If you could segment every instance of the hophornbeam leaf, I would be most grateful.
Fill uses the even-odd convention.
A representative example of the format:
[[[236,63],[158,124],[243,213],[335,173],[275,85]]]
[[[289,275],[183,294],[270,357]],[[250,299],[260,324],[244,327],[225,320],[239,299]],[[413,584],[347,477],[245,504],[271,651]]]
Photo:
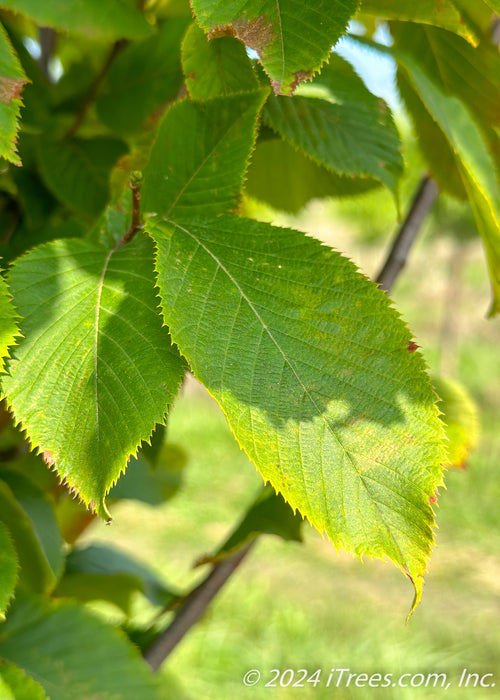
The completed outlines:
[[[238,441],[265,479],[320,531],[325,531],[335,545],[357,554],[391,559],[413,580],[416,604],[420,598],[424,573],[433,540],[433,514],[430,501],[441,481],[441,463],[445,459],[442,427],[435,404],[436,399],[421,356],[414,349],[410,333],[380,289],[360,274],[349,260],[302,233],[232,216],[177,222],[150,222],[149,229],[157,248],[156,264],[163,314],[175,341],[196,375],[220,404]]]
[[[162,423],[182,378],[184,365],[161,320],[153,277],[152,246],[147,238],[137,236],[132,242],[120,248],[109,250],[86,241],[74,239],[59,240],[36,248],[17,261],[11,270],[10,283],[16,306],[22,317],[21,328],[23,338],[15,350],[1,385],[15,417],[23,426],[32,445],[44,453],[44,458],[90,507],[107,516],[103,498],[124,469],[131,454],[135,454],[142,440],[148,441],[156,423]]]

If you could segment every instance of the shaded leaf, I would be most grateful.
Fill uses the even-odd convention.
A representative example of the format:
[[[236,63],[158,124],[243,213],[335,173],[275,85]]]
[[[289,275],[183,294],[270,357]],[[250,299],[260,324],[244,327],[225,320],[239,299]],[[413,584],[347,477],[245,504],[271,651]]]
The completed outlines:
[[[62,572],[64,562],[63,549],[63,542],[50,498],[44,493],[43,489],[24,475],[11,468],[3,468],[1,474],[2,481],[10,487],[23,511],[29,519],[40,547],[55,578],[58,579]]]
[[[387,2],[387,0],[363,0],[361,9],[362,13],[380,18],[392,20],[400,20],[438,26],[462,36],[475,46],[478,42],[478,37],[473,25],[467,21],[468,17],[453,0],[420,0],[416,2],[412,0],[399,0],[395,2]],[[410,30],[413,31],[413,25]]]
[[[465,387],[459,382],[448,377],[439,376],[433,379],[433,383],[440,400],[437,407],[443,412],[442,418],[448,440],[447,448],[449,465],[454,467],[465,468],[467,458],[470,452],[477,444],[479,437],[479,415],[477,406]]]
[[[135,453],[142,439],[148,440],[156,423],[161,423],[182,378],[184,366],[158,313],[153,278],[151,244],[146,237],[137,236],[129,245],[110,251],[82,240],[63,240],[44,245],[28,253],[13,266],[10,279],[12,292],[23,319],[21,326],[24,339],[16,348],[15,359],[9,363],[9,375],[3,379],[3,388],[17,420],[22,422],[33,446],[44,452],[45,461],[55,466],[58,472],[89,506],[106,515],[104,496],[126,466],[129,456]]]
[[[257,115],[267,94],[268,90],[260,90],[250,93],[218,98],[203,103],[184,100],[173,105],[167,113],[162,123],[147,166],[144,172],[144,183],[142,191],[142,210],[147,213],[153,212],[168,217],[181,217],[198,213],[214,215],[235,208],[249,157],[255,140]]]
[[[15,548],[8,530],[0,518],[0,620],[4,619],[5,612],[12,597],[17,582],[18,564],[18,560]]]
[[[4,358],[8,355],[9,347],[13,345],[18,334],[17,320],[18,316],[11,302],[11,298],[9,294],[8,288],[0,272],[0,374],[4,368]]]
[[[20,668],[14,664],[4,661],[0,661],[0,697],[4,700],[47,700],[47,696],[44,691],[41,685],[28,675]]]
[[[4,27],[0,23],[0,156],[16,165],[22,165],[16,149],[18,120],[22,103],[21,94],[27,78],[12,48]]]
[[[391,23],[391,31],[394,37],[396,50],[399,46],[406,54],[410,53],[427,75],[431,76],[433,80],[442,92],[455,96],[461,99],[478,120],[488,124],[500,124],[500,56],[497,48],[487,37],[483,38],[480,45],[474,48],[463,39],[441,29],[430,27],[422,27],[401,23]]]
[[[393,192],[397,192],[398,181],[403,171],[403,165],[398,134],[387,104],[368,90],[347,61],[334,53],[329,62],[311,85],[304,86],[299,93],[292,98],[271,96],[263,109],[263,117],[267,124],[293,146],[310,156],[316,163],[341,174],[369,177],[380,180]]]
[[[220,404],[240,445],[276,490],[321,532],[326,531],[334,544],[356,554],[391,558],[414,582],[417,604],[432,540],[433,513],[428,500],[441,482],[442,430],[435,405],[435,397],[419,352],[408,352],[410,334],[381,291],[359,273],[351,262],[304,234],[246,220],[223,217],[149,226],[157,247],[156,265],[163,313],[173,337],[194,372]]]
[[[230,37],[223,37],[208,41],[205,33],[194,23],[187,32],[182,45],[182,62],[187,88],[191,97],[195,99],[206,99],[240,92],[255,91],[258,87],[258,83],[244,46],[240,41]]]
[[[55,584],[56,576],[50,565],[47,555],[38,537],[36,526],[22,506],[11,489],[5,481],[0,480],[0,518],[9,531],[17,553],[19,562],[19,580],[22,587],[40,593],[50,590]],[[47,514],[50,507],[40,491],[40,509]],[[52,530],[53,513],[47,526]]]
[[[139,42],[129,44],[119,54],[108,72],[96,104],[99,117],[109,127],[119,133],[133,132],[141,128],[147,117],[160,107],[176,97],[182,85],[182,74],[179,56],[180,44],[189,20],[183,17],[168,20],[161,26],[156,34]]]
[[[182,485],[183,470],[187,461],[187,456],[181,448],[175,445],[166,444],[161,447],[160,453],[156,458],[154,467],[145,457],[142,449],[137,458],[131,458],[126,471],[111,490],[108,498],[115,499],[131,499],[154,505],[160,505],[174,496]]]
[[[114,602],[122,608],[122,596],[131,594],[136,591],[142,592],[154,606],[166,606],[177,598],[177,594],[170,589],[165,584],[148,565],[136,559],[127,553],[113,547],[104,545],[91,545],[84,548],[76,548],[68,555],[65,574],[55,594],[64,595],[73,595],[78,591],[78,597],[83,600],[91,600],[102,598]],[[127,590],[120,589],[119,582],[123,583]],[[115,591],[111,588],[114,581]],[[88,584],[85,588],[82,583]]]
[[[100,0],[66,0],[62,3],[58,0],[2,0],[2,6],[15,12],[23,13],[34,20],[38,25],[53,27],[57,29],[72,31],[95,38],[112,40],[121,38],[136,39],[146,35],[152,30],[133,0],[106,0],[105,7]]]
[[[313,198],[342,197],[362,193],[379,186],[378,181],[367,178],[357,178],[340,175],[318,165],[302,153],[296,150],[289,144],[279,139],[268,139],[257,143],[248,171],[245,186],[246,192],[251,196],[270,205],[275,208],[295,214]]]
[[[300,83],[310,78],[328,58],[331,48],[345,31],[348,21],[357,12],[358,0],[308,0],[298,3],[293,0],[240,0],[229,3],[214,3],[209,0],[193,0],[192,5],[198,22],[211,38],[226,36],[236,37],[257,52],[264,68],[272,82],[275,93],[291,94]]]
[[[36,678],[51,700],[98,700],[136,700],[140,698],[159,699],[158,682],[141,658],[135,647],[129,643],[121,632],[93,616],[82,607],[67,603],[63,604],[46,603],[33,598],[17,601],[5,623],[0,626],[0,655],[20,667],[28,674]]]
[[[257,498],[247,511],[238,526],[226,541],[208,561],[216,561],[224,558],[260,534],[269,534],[278,536],[287,541],[303,542],[301,531],[303,520],[299,513],[295,513],[290,506],[286,503],[281,494],[277,494],[272,487],[266,485]]]
[[[489,146],[473,118],[461,101],[455,97],[444,94],[412,58],[399,50],[397,58],[430,115],[439,127],[455,154],[456,161],[475,216],[476,224],[485,246],[493,289],[493,301],[489,315],[494,315],[500,311],[500,189],[496,174],[494,162],[490,154]]]
[[[109,179],[111,170],[115,163],[127,150],[126,144],[118,139],[103,137],[97,137],[90,139],[73,138],[64,141],[46,138],[40,140],[38,149],[41,173],[48,187],[58,199],[86,218],[95,218],[102,212],[110,197]]]

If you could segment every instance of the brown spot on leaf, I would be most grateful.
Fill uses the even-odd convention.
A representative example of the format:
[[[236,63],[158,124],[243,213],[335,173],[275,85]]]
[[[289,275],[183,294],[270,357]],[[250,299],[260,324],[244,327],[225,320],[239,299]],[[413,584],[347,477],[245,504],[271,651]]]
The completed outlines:
[[[416,351],[419,347],[413,340],[409,340],[407,346],[408,352],[412,353]]]
[[[264,15],[261,15],[251,20],[244,17],[239,18],[231,24],[225,25],[218,25],[211,30],[208,35],[209,40],[215,38],[226,36],[234,37],[242,41],[249,47],[255,50],[259,55],[262,58],[266,48],[276,37],[273,31],[273,26]]]
[[[42,455],[42,457],[45,463],[50,467],[54,466],[56,465],[56,461],[50,451],[44,451]]]
[[[438,492],[436,491],[434,495],[429,498],[429,501],[430,505],[434,505],[437,503],[438,499]]]
[[[13,98],[20,98],[24,86],[25,80],[19,79],[8,78],[4,76],[0,76],[0,102],[8,105]]]

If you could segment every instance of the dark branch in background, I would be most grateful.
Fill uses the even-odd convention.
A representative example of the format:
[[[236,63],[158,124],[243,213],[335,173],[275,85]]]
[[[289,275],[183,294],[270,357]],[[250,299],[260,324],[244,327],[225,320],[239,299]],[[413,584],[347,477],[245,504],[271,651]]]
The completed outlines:
[[[414,243],[425,219],[432,207],[437,197],[439,191],[436,182],[426,174],[422,179],[414,197],[410,209],[395,238],[388,255],[375,281],[384,291],[389,292],[398,276],[406,264],[410,250]]]
[[[41,70],[46,78],[51,82],[51,78],[49,70],[49,64],[55,44],[56,38],[56,33],[54,29],[49,27],[39,27],[39,33],[40,55],[38,62]]]
[[[254,539],[223,560],[214,565],[211,571],[205,579],[191,591],[182,604],[170,625],[159,636],[144,654],[144,658],[153,670],[157,671],[169,655],[190,629],[202,616],[210,603],[244,559],[255,543]]]
[[[114,43],[108,56],[98,75],[97,75],[88,92],[79,111],[76,116],[75,120],[65,134],[66,137],[71,137],[77,132],[84,120],[89,110],[96,98],[99,90],[109,70],[117,55],[126,44],[127,40],[119,40]]]

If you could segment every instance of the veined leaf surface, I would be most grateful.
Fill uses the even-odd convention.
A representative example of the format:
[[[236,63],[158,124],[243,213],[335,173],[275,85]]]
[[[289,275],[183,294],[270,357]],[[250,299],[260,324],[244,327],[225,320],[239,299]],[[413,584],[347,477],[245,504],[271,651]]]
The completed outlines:
[[[227,35],[236,37],[258,53],[262,64],[272,83],[276,94],[291,94],[299,84],[313,75],[328,58],[332,47],[344,32],[349,20],[357,10],[359,0],[307,0],[300,2],[293,0],[238,0],[228,3],[219,2],[215,3],[210,0],[192,0],[192,6],[200,26],[209,34],[209,38]]]
[[[193,102],[186,100],[176,103],[167,113],[162,123],[147,166],[144,172],[144,183],[142,191],[142,210],[147,213],[152,212],[169,217],[180,218],[196,214],[215,215],[236,208],[238,195],[241,190],[245,171],[255,139],[258,113],[268,93],[265,88],[254,92],[218,98],[204,102]]]
[[[182,45],[182,62],[187,88],[191,97],[195,99],[204,99],[246,91],[254,91],[259,87],[253,69],[252,64],[241,42],[231,37],[215,38],[208,42],[206,34],[194,23],[187,32]]]
[[[411,335],[380,289],[357,272],[352,262],[303,234],[231,216],[185,222],[151,224],[150,230],[157,247],[156,265],[163,313],[173,337],[194,372],[220,404],[239,443],[268,482],[321,532],[326,531],[334,544],[356,554],[391,558],[414,582],[417,603],[432,541],[433,514],[429,501],[441,481],[442,429],[435,405],[435,397],[421,356],[409,346]]]
[[[263,118],[269,125],[293,146],[307,155],[320,165],[339,173],[354,176],[372,177],[384,183],[393,193],[397,192],[398,180],[402,174],[403,168],[399,137],[387,104],[370,92],[348,62],[335,54],[312,84],[303,86],[295,97],[271,96],[263,109]]]
[[[17,165],[22,165],[16,149],[18,122],[21,104],[21,94],[27,78],[13,50],[4,27],[0,24],[0,156]]]
[[[13,345],[18,334],[18,329],[16,321],[17,315],[11,301],[7,286],[3,278],[0,273],[0,372],[2,372],[4,365],[4,358],[8,355],[9,346]]]
[[[130,244],[110,251],[82,240],[59,240],[32,250],[14,265],[10,276],[12,293],[23,320],[21,328],[24,338],[16,348],[15,357],[9,364],[9,375],[2,380],[3,388],[16,419],[22,423],[33,446],[42,451],[47,462],[55,465],[59,473],[89,506],[105,515],[104,496],[126,466],[129,456],[135,453],[141,441],[149,439],[156,423],[161,423],[181,381],[184,365],[161,321],[154,287],[151,244],[147,238],[137,237]]]
[[[139,655],[137,649],[127,640],[122,632],[94,616],[80,605],[51,603],[33,598],[23,598],[15,603],[7,620],[0,628],[0,656],[15,664],[38,681],[51,700],[98,700],[136,700],[140,699],[159,700],[158,682]]]

